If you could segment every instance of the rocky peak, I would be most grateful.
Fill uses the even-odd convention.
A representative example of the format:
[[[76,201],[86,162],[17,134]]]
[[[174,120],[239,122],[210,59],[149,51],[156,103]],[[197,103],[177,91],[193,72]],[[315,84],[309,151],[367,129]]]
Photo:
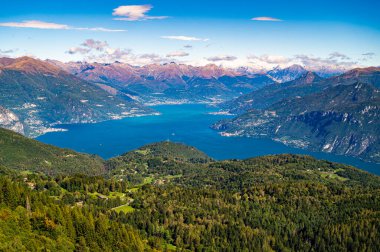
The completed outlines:
[[[301,81],[305,84],[310,84],[314,82],[323,79],[320,77],[315,73],[311,71],[308,71],[302,75],[299,79]]]

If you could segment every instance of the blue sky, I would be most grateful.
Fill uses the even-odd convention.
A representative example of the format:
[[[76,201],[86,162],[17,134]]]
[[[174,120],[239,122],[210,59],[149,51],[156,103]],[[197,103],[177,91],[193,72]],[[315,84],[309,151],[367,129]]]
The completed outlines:
[[[283,66],[298,63],[313,69],[324,66],[335,67],[346,67],[380,65],[380,16],[377,12],[380,8],[380,1],[324,1],[280,1],[276,0],[262,1],[249,0],[241,1],[182,1],[141,1],[93,0],[37,1],[14,0],[3,1],[0,11],[0,54],[4,56],[32,55],[44,59],[102,61],[122,61],[136,65],[173,61],[198,65],[213,63],[232,67],[245,66],[256,68],[271,68],[277,65]]]

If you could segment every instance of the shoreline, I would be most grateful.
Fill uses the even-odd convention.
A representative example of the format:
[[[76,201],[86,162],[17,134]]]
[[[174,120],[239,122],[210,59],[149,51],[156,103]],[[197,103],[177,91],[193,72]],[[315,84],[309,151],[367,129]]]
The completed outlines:
[[[270,140],[274,142],[279,143],[283,145],[291,148],[295,150],[301,150],[311,153],[309,154],[297,154],[302,155],[307,155],[312,156],[316,158],[321,159],[332,162],[346,164],[365,171],[369,172],[367,169],[360,168],[360,164],[350,164],[349,162],[341,161],[330,161],[332,160],[327,158],[321,157],[316,157],[322,154],[322,156],[326,155],[330,155],[333,157],[341,157],[354,160],[352,161],[359,161],[360,163],[364,163],[364,165],[379,165],[379,172],[375,174],[380,174],[380,162],[376,162],[371,160],[364,159],[364,158],[347,155],[328,152],[321,151],[317,151],[314,149],[303,146],[298,145],[289,143],[285,141],[280,141],[279,139],[266,136],[263,135],[259,136],[246,136],[239,134],[243,132],[230,133],[216,130],[220,136],[227,138],[244,138],[259,139]]]
[[[124,115],[112,117],[110,119],[95,121],[80,122],[74,123],[54,123],[47,127],[41,133],[41,134],[30,136],[30,138],[35,139],[48,133],[57,132],[66,132],[70,130],[63,128],[61,128],[57,127],[60,126],[69,125],[84,124],[82,125],[90,124],[94,124],[103,122],[121,120],[125,118],[141,117],[150,116],[159,116],[163,114],[159,112],[152,112],[154,113],[144,114],[136,114]]]

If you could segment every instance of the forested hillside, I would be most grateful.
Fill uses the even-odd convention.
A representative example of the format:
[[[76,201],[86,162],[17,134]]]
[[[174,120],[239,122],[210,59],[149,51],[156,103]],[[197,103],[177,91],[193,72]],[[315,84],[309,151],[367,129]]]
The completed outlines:
[[[71,175],[62,173],[52,174],[35,173],[31,170],[21,172],[14,168],[19,159],[15,159],[12,164],[2,163],[0,179],[0,251],[38,251],[42,250],[63,251],[194,251],[376,251],[380,244],[380,178],[352,167],[299,155],[275,155],[242,160],[215,161],[193,147],[167,142],[162,142],[145,146],[105,162],[108,171],[102,176],[95,176],[91,173]],[[6,142],[6,134],[1,134],[0,143]],[[28,155],[38,155],[37,149]]]
[[[52,175],[63,174],[68,175],[78,173],[97,175],[102,174],[105,172],[103,160],[99,157],[78,153],[68,149],[62,149],[54,146],[48,145],[26,137],[12,131],[0,128],[0,165],[11,169],[15,171],[34,172],[42,172],[48,175]]]

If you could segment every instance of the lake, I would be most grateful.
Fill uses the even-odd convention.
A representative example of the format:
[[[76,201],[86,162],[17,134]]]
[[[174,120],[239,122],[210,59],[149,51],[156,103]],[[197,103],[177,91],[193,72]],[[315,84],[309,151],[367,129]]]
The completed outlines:
[[[39,141],[61,147],[68,148],[81,152],[96,154],[106,159],[116,156],[144,145],[150,143],[167,140],[184,143],[196,147],[216,159],[240,159],[271,154],[287,153],[302,154],[307,154],[318,158],[352,165],[362,169],[376,174],[380,174],[380,165],[378,164],[364,162],[358,159],[354,158],[323,153],[317,153],[285,146],[284,144],[273,141],[269,139],[261,139],[238,137],[225,137],[221,136],[215,131],[209,128],[213,123],[229,116],[223,115],[211,115],[210,112],[215,112],[217,109],[201,104],[188,104],[184,105],[166,105],[154,106],[153,108],[162,113],[160,116],[155,116],[133,117],[109,121],[93,124],[79,124],[61,125],[58,127],[68,130],[63,132],[54,132],[48,133],[37,138]]]

